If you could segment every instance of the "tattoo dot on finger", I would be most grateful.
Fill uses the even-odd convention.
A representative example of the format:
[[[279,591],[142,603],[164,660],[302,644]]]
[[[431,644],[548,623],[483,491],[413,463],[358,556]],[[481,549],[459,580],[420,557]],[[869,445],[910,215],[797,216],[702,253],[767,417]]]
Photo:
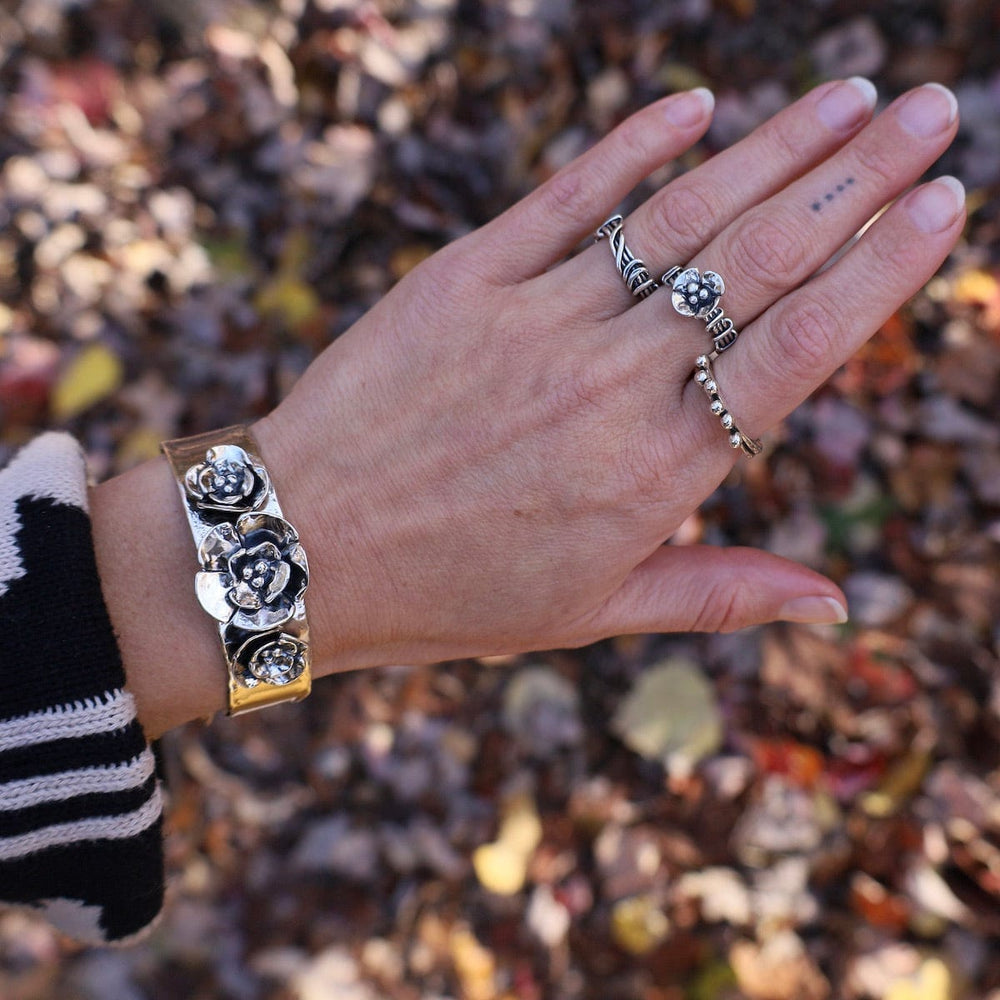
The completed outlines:
[[[846,177],[844,181],[836,185],[835,190],[825,193],[822,198],[818,198],[811,203],[811,207],[812,211],[817,213],[821,212],[824,202],[829,203],[833,201],[837,195],[846,191],[847,187],[853,185],[855,182],[853,177]]]

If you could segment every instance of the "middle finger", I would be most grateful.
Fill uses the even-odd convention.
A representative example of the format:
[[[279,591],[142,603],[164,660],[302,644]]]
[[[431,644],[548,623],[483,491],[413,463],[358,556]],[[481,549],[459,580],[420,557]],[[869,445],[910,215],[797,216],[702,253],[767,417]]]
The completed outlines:
[[[870,118],[877,97],[873,85],[861,77],[821,85],[785,109],[741,141],[668,184],[629,215],[624,226],[630,249],[645,261],[655,278],[673,263],[683,263],[748,209],[773,194],[847,142]],[[589,248],[539,280],[558,281],[563,288],[574,288],[576,304],[591,318],[606,318],[620,313],[635,303],[609,257],[606,244]]]

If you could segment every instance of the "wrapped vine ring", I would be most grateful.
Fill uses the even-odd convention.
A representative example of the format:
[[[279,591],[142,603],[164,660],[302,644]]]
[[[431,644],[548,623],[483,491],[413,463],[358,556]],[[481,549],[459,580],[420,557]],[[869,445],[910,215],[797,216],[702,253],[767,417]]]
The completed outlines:
[[[630,292],[637,298],[642,299],[648,296],[659,287],[659,283],[652,277],[643,260],[635,256],[629,249],[624,239],[623,218],[619,213],[608,218],[596,231],[594,240],[599,241],[607,238],[617,268]]]

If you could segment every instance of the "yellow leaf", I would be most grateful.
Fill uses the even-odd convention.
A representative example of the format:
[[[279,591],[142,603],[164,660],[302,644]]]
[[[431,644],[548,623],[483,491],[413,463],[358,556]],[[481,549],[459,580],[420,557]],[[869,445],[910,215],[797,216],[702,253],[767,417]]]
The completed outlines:
[[[312,243],[308,230],[304,228],[297,228],[288,232],[283,243],[278,264],[278,271],[287,276],[296,275],[305,267],[313,253]]]
[[[634,955],[646,954],[662,942],[668,935],[670,928],[669,920],[656,902],[649,896],[637,896],[622,900],[614,905],[611,916],[611,931],[614,941],[623,949]]]
[[[71,419],[107,397],[121,385],[124,374],[122,363],[116,354],[102,344],[96,343],[86,347],[72,360],[59,379],[52,393],[51,402],[52,416],[59,421]]]
[[[612,721],[612,727],[630,749],[651,760],[661,760],[672,773],[686,774],[704,757],[717,749],[722,740],[722,720],[716,703],[714,689],[696,663],[674,656],[653,667],[640,676],[632,689],[619,706]]]
[[[877,787],[864,794],[860,801],[861,808],[870,816],[877,818],[886,818],[895,814],[919,789],[926,775],[932,761],[931,752],[921,747],[910,750],[908,754],[897,761],[889,768]]]
[[[490,892],[507,896],[515,895],[523,888],[527,874],[528,857],[500,841],[479,846],[472,855],[473,866],[480,883]]]
[[[992,301],[1000,292],[997,281],[990,273],[980,270],[968,270],[958,277],[954,284],[954,296],[957,301],[968,304],[986,304]]]
[[[495,974],[496,964],[494,957],[477,939],[469,929],[463,926],[455,929],[452,933],[449,944],[454,967],[462,986],[462,993],[464,1000],[491,1000],[496,994]]]
[[[542,839],[542,826],[533,801],[528,794],[517,794],[508,799],[504,806],[498,837],[495,842],[482,845],[473,853],[473,866],[480,883],[490,891],[502,895],[514,895],[522,889],[526,880],[529,860]]]
[[[950,973],[945,963],[938,958],[932,956],[923,962],[915,977],[895,981],[886,992],[884,1000],[951,1000],[952,994]]]
[[[262,287],[255,299],[255,306],[258,312],[276,314],[290,330],[296,330],[311,320],[320,308],[320,299],[312,287],[294,275],[280,274]]]
[[[139,427],[128,433],[119,445],[116,452],[116,463],[118,470],[123,471],[133,467],[148,459],[157,457],[160,452],[160,442],[163,436],[152,429]]]
[[[514,795],[505,805],[498,840],[510,849],[527,857],[535,850],[542,838],[542,826],[533,801],[529,795]]]

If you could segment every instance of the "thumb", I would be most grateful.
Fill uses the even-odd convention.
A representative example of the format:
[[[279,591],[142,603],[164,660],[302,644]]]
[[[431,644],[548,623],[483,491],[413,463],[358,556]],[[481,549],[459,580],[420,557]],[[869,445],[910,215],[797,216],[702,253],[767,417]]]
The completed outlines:
[[[813,624],[844,623],[847,619],[846,599],[840,589],[827,578],[797,563],[757,549],[702,546],[663,546],[632,571],[619,589],[602,608],[598,616],[604,634],[687,631],[726,632],[777,620]]]

